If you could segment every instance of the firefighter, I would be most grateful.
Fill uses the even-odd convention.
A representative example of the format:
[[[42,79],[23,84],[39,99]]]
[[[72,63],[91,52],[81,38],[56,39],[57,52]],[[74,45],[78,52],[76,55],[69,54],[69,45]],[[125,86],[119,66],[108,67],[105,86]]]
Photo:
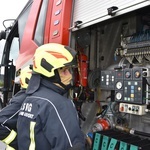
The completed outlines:
[[[28,85],[28,83],[31,77],[32,71],[29,66],[28,66],[21,70],[19,79],[20,77],[21,90],[13,96],[9,103],[6,107],[1,110],[0,115],[0,149],[3,147],[6,147],[6,150],[17,150],[17,132],[16,127],[17,123],[18,113],[23,102],[27,95],[25,92],[26,89]]]
[[[70,88],[72,77],[70,70],[75,61],[76,51],[67,46],[59,44],[54,43],[50,43],[41,46],[37,48],[33,58],[33,74],[31,78],[27,92],[30,96],[26,98],[21,108],[18,118],[17,126],[18,132],[18,142],[19,150],[80,150],[84,150],[85,142],[84,135],[81,130],[79,124],[79,120],[78,115],[73,102],[64,95]]]

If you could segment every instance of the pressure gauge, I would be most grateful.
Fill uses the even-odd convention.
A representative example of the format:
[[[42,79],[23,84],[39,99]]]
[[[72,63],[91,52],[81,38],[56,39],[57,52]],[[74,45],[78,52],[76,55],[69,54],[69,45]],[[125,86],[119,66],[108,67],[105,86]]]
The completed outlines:
[[[136,71],[135,74],[135,78],[139,78],[141,75],[142,74],[138,71]]]
[[[127,78],[130,78],[131,76],[131,74],[128,70],[125,74],[126,79]]]
[[[122,87],[122,82],[118,81],[116,84],[116,88],[119,89],[123,88]]]
[[[117,93],[116,94],[116,98],[117,100],[121,100],[122,96],[123,95],[119,92]]]

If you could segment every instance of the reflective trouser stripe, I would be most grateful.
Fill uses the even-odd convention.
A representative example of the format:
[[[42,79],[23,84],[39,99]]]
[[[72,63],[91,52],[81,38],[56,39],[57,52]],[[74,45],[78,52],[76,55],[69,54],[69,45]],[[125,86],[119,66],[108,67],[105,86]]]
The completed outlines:
[[[34,134],[34,130],[36,123],[34,122],[30,122],[30,138],[31,142],[29,148],[29,150],[35,150],[35,143]]]
[[[9,146],[10,145],[7,145],[6,150],[16,150],[14,148]]]
[[[14,140],[17,135],[17,134],[13,129],[8,136],[3,140],[2,141],[7,144],[9,144]]]

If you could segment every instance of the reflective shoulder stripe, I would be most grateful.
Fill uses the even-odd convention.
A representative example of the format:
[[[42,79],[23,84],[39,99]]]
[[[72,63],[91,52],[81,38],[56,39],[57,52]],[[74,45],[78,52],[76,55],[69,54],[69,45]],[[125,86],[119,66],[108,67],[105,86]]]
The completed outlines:
[[[17,134],[13,129],[8,136],[3,140],[1,140],[7,144],[10,144],[15,138]]]
[[[30,143],[29,150],[35,150],[35,143],[34,134],[34,130],[36,123],[32,121],[30,123],[30,138],[31,142]]]
[[[6,150],[16,150],[14,148],[9,146],[10,145],[7,145]]]

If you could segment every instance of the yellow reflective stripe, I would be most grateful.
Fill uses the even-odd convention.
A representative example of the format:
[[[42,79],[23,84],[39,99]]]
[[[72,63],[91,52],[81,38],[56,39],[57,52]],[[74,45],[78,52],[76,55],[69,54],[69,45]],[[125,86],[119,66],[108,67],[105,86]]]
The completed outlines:
[[[16,150],[14,148],[8,145],[7,144],[6,150]]]
[[[8,136],[3,140],[1,140],[7,144],[10,144],[15,138],[17,134],[13,129]]]
[[[36,123],[34,122],[30,122],[30,138],[31,142],[29,148],[29,150],[35,150],[35,143],[34,134],[34,130]]]

